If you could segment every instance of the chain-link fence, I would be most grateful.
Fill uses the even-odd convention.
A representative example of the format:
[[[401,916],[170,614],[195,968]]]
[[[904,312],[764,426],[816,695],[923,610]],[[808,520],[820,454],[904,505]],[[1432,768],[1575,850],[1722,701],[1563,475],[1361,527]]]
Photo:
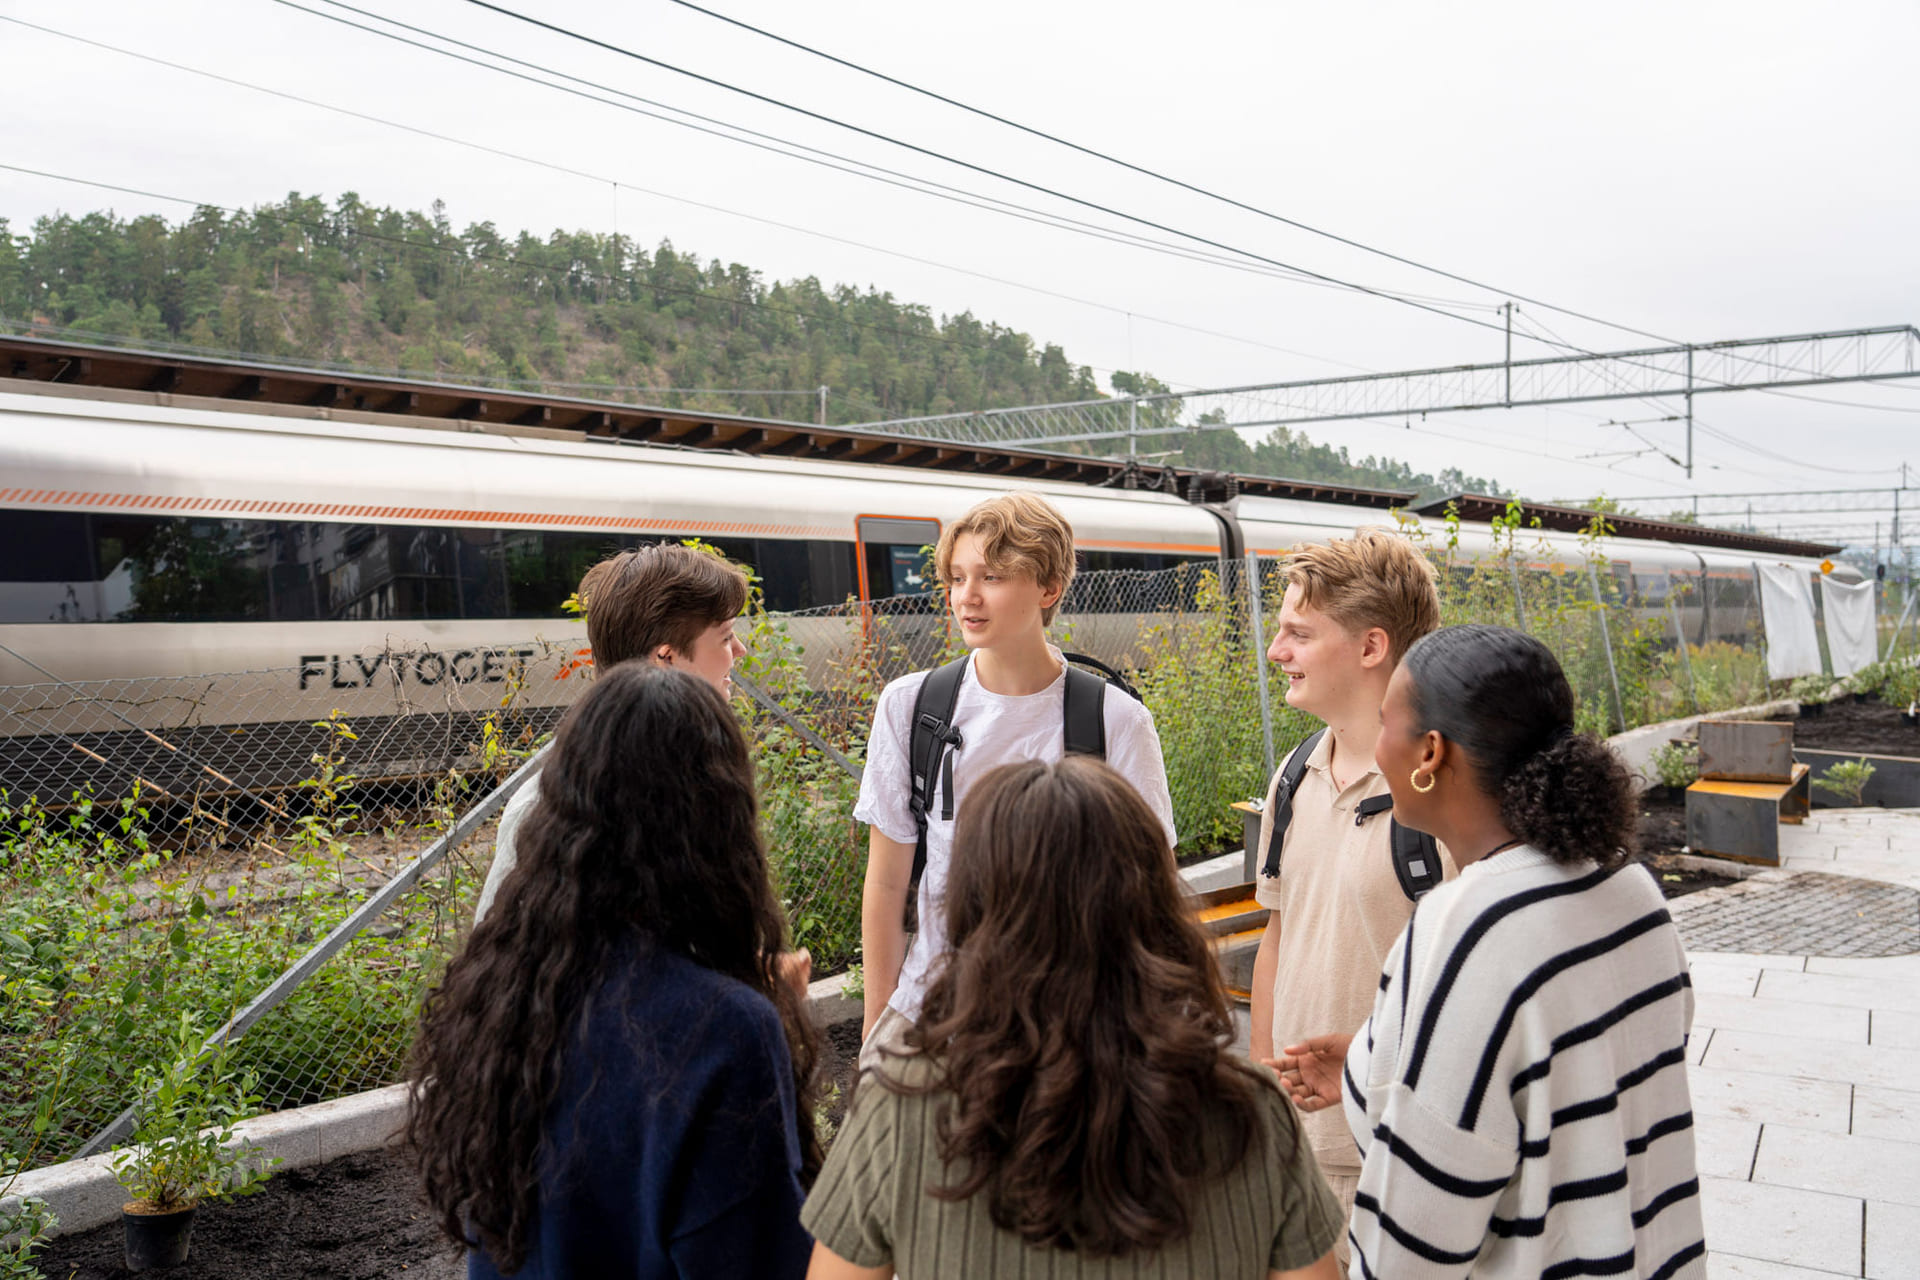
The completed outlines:
[[[133,1068],[165,1052],[182,1010],[207,1031],[236,1018],[235,1063],[254,1073],[264,1109],[295,1106],[400,1080],[420,1001],[465,933],[492,847],[487,823],[505,794],[492,788],[520,764],[584,685],[576,648],[562,644],[461,652],[428,661],[389,654],[363,679],[361,658],[235,675],[0,687],[0,986],[0,1129],[8,1154],[40,1164],[67,1157],[101,1133],[132,1099]],[[767,848],[797,944],[811,948],[820,974],[857,960],[865,832],[850,819],[875,700],[886,682],[963,652],[937,597],[903,597],[750,619],[736,705],[754,741]],[[1052,627],[1057,644],[1122,670],[1156,718],[1183,856],[1237,848],[1241,821],[1228,805],[1260,794],[1277,760],[1311,729],[1263,660],[1285,589],[1283,561],[1258,557],[1145,572],[1086,573],[1077,579]],[[1751,572],[1633,576],[1624,566],[1534,563],[1521,551],[1468,564],[1436,551],[1445,621],[1516,624],[1552,646],[1574,682],[1583,727],[1597,731],[1761,700],[1767,691],[1756,587]],[[374,779],[412,780],[405,816],[380,807],[401,802]],[[35,1136],[30,1121],[52,1096],[51,1121]]]

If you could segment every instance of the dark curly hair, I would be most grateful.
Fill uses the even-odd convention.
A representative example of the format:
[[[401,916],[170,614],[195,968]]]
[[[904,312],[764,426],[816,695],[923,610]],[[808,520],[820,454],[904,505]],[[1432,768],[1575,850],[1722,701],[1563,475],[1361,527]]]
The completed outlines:
[[[635,661],[604,670],[563,720],[518,841],[518,861],[494,905],[425,1003],[412,1057],[408,1140],[415,1153],[425,1197],[448,1235],[463,1243],[479,1242],[504,1273],[523,1263],[539,1204],[539,1163],[544,1127],[593,996],[620,953],[633,946],[675,953],[760,991],[776,1006],[787,1035],[798,1098],[799,1140],[808,1180],[822,1162],[812,1123],[818,1038],[797,995],[773,970],[785,941],[785,920],[774,894],[758,827],[753,774],[742,732],[721,695],[697,677]]]
[[[1435,731],[1467,752],[1487,792],[1499,801],[1502,821],[1513,834],[1558,861],[1592,860],[1603,866],[1619,865],[1635,850],[1638,806],[1631,772],[1609,746],[1591,735],[1574,733],[1575,696],[1557,659],[1541,641],[1510,628],[1472,623],[1440,629],[1412,645],[1405,658],[1411,705],[1420,732]]]
[[[883,1087],[946,1097],[937,1125],[943,1158],[960,1177],[929,1193],[953,1201],[985,1193],[993,1222],[1030,1242],[1100,1258],[1156,1249],[1191,1233],[1193,1200],[1207,1180],[1235,1168],[1261,1140],[1256,1076],[1229,1053],[1234,1024],[1207,939],[1195,922],[1155,815],[1129,784],[1098,760],[1072,756],[1056,763],[1025,762],[1002,766],[979,780],[958,817],[945,903],[952,950],[931,985],[908,1047],[927,1056],[932,1068],[926,1086],[909,1086],[879,1072]],[[1211,1162],[1202,1134],[1224,1134]]]

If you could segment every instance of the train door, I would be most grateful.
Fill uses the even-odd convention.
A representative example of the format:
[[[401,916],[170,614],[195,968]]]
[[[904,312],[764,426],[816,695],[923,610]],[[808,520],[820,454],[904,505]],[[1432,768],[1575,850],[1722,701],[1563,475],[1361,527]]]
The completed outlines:
[[[940,522],[933,518],[861,514],[856,519],[863,637],[887,677],[931,666],[944,647],[946,620],[936,589],[931,549],[940,536]]]

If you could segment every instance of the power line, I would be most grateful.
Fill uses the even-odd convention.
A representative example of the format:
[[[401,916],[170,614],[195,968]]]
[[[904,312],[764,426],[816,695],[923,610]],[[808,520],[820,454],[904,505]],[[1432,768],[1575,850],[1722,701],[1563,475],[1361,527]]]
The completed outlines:
[[[472,5],[550,32],[736,94],[1002,181],[1194,242],[1352,290],[1482,328],[1504,333],[1503,327],[1399,295],[1301,267],[1124,211],[916,144],[642,54],[598,38],[482,0],[466,0]],[[286,5],[291,0],[275,0]]]
[[[868,252],[896,258],[1060,300],[1206,336],[1257,347],[1341,367],[1362,368],[1349,363],[1231,333],[1227,333],[1037,286],[933,259],[611,178],[550,161],[206,70],[1,14],[0,20],[125,57],[302,105],[578,178],[816,238]],[[1265,276],[1276,274],[1247,265],[1233,267]],[[1226,266],[1233,265],[1210,256],[1194,259]],[[1101,366],[1088,366],[1103,372],[1116,372]]]
[[[1672,345],[1675,339],[1566,308],[1466,277],[1308,224],[1021,123],[753,25],[686,0],[672,0],[676,4],[868,76],[1128,170],[1279,223],[1472,287],[1580,319]]]
[[[554,83],[311,8],[290,0],[273,0],[284,7],[421,50],[638,115],[867,180],[1069,232],[1183,259],[1270,278],[1379,296],[1441,312],[1445,306],[1492,312],[1494,306],[1462,300],[1440,299],[1343,281],[1267,260],[1257,263],[1235,250],[1232,257],[1210,253],[1021,204],[903,172],[687,110],[364,10],[338,0],[321,0],[329,5],[449,44],[689,118],[684,121]],[[718,130],[735,130],[741,137]]]

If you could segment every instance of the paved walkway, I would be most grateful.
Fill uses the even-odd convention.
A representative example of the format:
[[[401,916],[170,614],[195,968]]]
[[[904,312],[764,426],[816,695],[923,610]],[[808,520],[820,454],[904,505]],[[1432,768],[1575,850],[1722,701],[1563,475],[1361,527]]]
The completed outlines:
[[[1790,926],[1807,942],[1798,954],[1689,950],[1697,1002],[1691,1057],[1697,1140],[1712,1280],[1807,1280],[1838,1275],[1888,1280],[1920,1280],[1920,954],[1862,955],[1887,947],[1887,896],[1827,877],[1849,877],[1920,890],[1920,810],[1819,810],[1804,826],[1782,828],[1783,873],[1817,872],[1819,879],[1766,872],[1765,883],[1799,880],[1795,891],[1764,889],[1753,881],[1675,900],[1675,919],[1692,945],[1729,945],[1730,898],[1751,898],[1755,931]],[[1697,911],[1713,918],[1711,928],[1689,929],[1688,917]]]

